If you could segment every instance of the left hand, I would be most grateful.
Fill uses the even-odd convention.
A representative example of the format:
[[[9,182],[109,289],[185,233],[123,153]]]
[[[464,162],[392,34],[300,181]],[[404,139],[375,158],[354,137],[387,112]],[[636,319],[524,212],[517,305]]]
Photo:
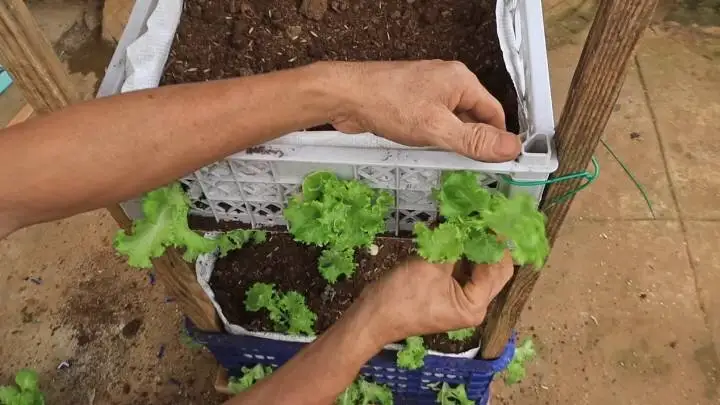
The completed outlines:
[[[371,62],[330,62],[331,73],[327,76],[337,78],[330,87],[340,100],[345,100],[330,119],[334,127],[341,132],[350,133],[369,131],[393,141],[412,146],[433,146],[452,151],[485,162],[504,162],[516,158],[521,150],[520,137],[505,131],[505,115],[501,103],[485,89],[475,75],[463,63],[437,60],[421,61]]]
[[[470,279],[463,286],[452,276],[454,264],[433,264],[419,260],[415,260],[401,264],[392,272],[365,289],[356,304],[372,313],[372,325],[368,325],[385,344],[401,340],[409,336],[413,336],[444,332],[479,325],[484,320],[488,306],[513,275],[513,263],[508,251],[499,263],[474,265]]]

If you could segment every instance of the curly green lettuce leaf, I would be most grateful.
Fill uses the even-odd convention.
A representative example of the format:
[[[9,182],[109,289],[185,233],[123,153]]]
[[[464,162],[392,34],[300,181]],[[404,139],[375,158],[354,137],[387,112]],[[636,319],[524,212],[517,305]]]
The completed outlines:
[[[142,210],[145,218],[133,221],[132,234],[128,235],[124,230],[118,231],[114,243],[116,250],[122,254],[128,256],[128,263],[133,267],[149,268],[153,265],[149,259],[160,257],[164,252],[166,247],[176,246],[177,240],[175,229],[178,223],[186,219],[188,208],[188,200],[179,184],[174,184],[149,192],[142,201]]]
[[[15,380],[16,386],[0,386],[0,404],[7,405],[45,405],[44,395],[39,389],[39,379],[38,374],[33,370],[27,369],[23,369],[16,373]]]
[[[361,405],[393,405],[394,402],[392,392],[388,387],[370,382],[361,379],[357,382],[361,399],[359,403]]]
[[[335,405],[393,405],[394,402],[392,392],[388,387],[378,384],[366,381],[362,377],[358,377],[358,379],[345,389],[335,401]]]
[[[331,247],[322,251],[322,252],[319,258],[319,270],[321,274],[330,284],[334,284],[342,275],[350,279],[356,268],[356,264],[354,261],[354,250],[341,250],[339,251]]]
[[[232,395],[236,395],[250,388],[258,381],[270,375],[273,371],[271,367],[258,364],[251,368],[243,367],[242,370],[243,375],[239,377],[231,377],[228,384],[228,388]]]
[[[426,354],[426,349],[424,345],[424,341],[422,337],[416,336],[414,337],[408,337],[405,342],[405,346],[398,352],[396,362],[398,367],[411,370],[415,370],[421,368],[424,364],[424,358]]]
[[[239,248],[248,241],[245,237],[249,235],[257,242],[261,241],[263,237],[255,231],[233,231],[222,235],[216,240],[205,238],[189,228],[187,218],[190,202],[179,183],[175,183],[147,193],[143,199],[142,204],[143,218],[133,221],[132,232],[128,234],[122,230],[117,233],[114,242],[114,246],[118,252],[128,257],[128,263],[133,267],[148,268],[152,267],[151,259],[159,257],[163,254],[166,248],[172,247],[185,248],[183,258],[188,261],[194,261],[199,255],[212,252],[219,247],[223,256],[231,249]]]
[[[39,378],[38,374],[34,370],[26,369],[22,369],[16,373],[15,380],[16,385],[19,387],[21,391],[37,391],[39,387]]]
[[[237,229],[221,234],[216,240],[216,244],[219,249],[219,257],[225,257],[231,250],[240,249],[248,242],[261,243],[266,241],[266,231]]]
[[[354,382],[348,386],[338,397],[335,402],[335,405],[357,405],[360,400],[360,392],[357,384]]]
[[[305,201],[310,201],[318,199],[323,193],[324,188],[328,181],[331,181],[336,178],[334,173],[326,171],[317,171],[306,176],[302,184],[302,194]]]
[[[434,263],[453,262],[458,260],[462,255],[464,246],[464,235],[458,226],[452,223],[443,223],[434,229],[430,230],[425,223],[420,222],[415,224],[414,228],[414,232],[416,236],[416,242],[418,246],[418,253],[429,262]]]
[[[289,291],[280,299],[279,304],[280,309],[286,314],[287,324],[287,333],[291,335],[297,335],[304,334],[310,336],[314,336],[314,324],[317,319],[317,315],[308,308],[305,302],[305,297],[295,291]]]
[[[498,240],[496,235],[490,233],[484,230],[482,231],[476,230],[468,233],[463,248],[464,255],[471,261],[477,263],[498,263],[502,258],[505,251],[505,245]]]
[[[320,226],[320,220],[324,214],[322,208],[322,204],[316,201],[305,201],[299,197],[294,197],[288,202],[288,206],[284,209],[283,214],[290,225],[290,231],[293,235],[295,240],[309,244],[324,246],[329,243],[331,235],[329,230],[324,226]]]
[[[549,253],[549,245],[545,232],[545,216],[536,209],[535,199],[526,194],[520,194],[509,199],[500,193],[488,191],[479,184],[477,174],[469,171],[446,173],[440,188],[433,192],[445,222],[431,231],[424,223],[416,225],[415,230],[418,253],[430,262],[453,262],[464,256],[474,263],[495,263],[502,259],[507,244],[511,246],[511,255],[517,264],[532,264],[540,268]]]
[[[471,328],[465,328],[446,332],[448,337],[448,338],[455,341],[464,341],[470,338],[475,333],[475,328],[469,327]]]
[[[536,209],[536,201],[528,194],[519,194],[509,199],[501,194],[495,194],[491,203],[491,209],[482,215],[489,228],[496,234],[512,241],[513,247],[511,254],[514,260],[519,264],[532,264],[538,268],[542,266],[549,253],[550,249],[545,230],[545,216]]]
[[[20,396],[20,391],[17,387],[13,386],[0,386],[0,404],[13,404],[17,403],[16,399]]]
[[[306,177],[302,186],[302,194],[291,199],[283,213],[289,224],[289,230],[296,241],[319,246],[328,246],[333,252],[325,252],[319,263],[319,271],[329,282],[334,283],[342,275],[351,276],[355,266],[347,261],[353,262],[352,253],[358,247],[370,246],[377,234],[385,230],[385,218],[393,202],[392,196],[386,192],[378,192],[367,185],[355,180],[343,180],[328,172],[315,172]]]
[[[475,405],[475,401],[473,401],[468,398],[464,384],[457,385],[455,388],[451,388],[449,384],[444,382],[438,394],[436,399],[436,403],[443,405]]]
[[[434,192],[435,197],[438,202],[440,213],[444,218],[463,217],[470,216],[472,213],[485,211],[488,207],[490,202],[490,194],[486,189],[479,185],[477,174],[469,171],[455,171],[445,174],[443,181],[442,186]]]
[[[246,292],[245,304],[247,311],[256,312],[264,308],[269,309],[276,306],[277,297],[274,288],[274,284],[270,284],[257,282]]]
[[[525,377],[526,373],[525,367],[526,363],[532,360],[536,355],[534,344],[530,338],[526,338],[521,344],[517,346],[513,357],[505,372],[504,379],[506,384],[511,385],[519,382]]]
[[[310,310],[306,304],[305,297],[296,291],[290,291],[284,294],[277,293],[274,288],[274,284],[270,284],[257,282],[250,287],[246,293],[245,304],[247,311],[256,312],[264,309],[268,311],[268,317],[273,323],[277,331],[294,335],[298,335],[303,334],[311,336],[315,335],[314,328],[314,324],[317,319],[317,315]]]

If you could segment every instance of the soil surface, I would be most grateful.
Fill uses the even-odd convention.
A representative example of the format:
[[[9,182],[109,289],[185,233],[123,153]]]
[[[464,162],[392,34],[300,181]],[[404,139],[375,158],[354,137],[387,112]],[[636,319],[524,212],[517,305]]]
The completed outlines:
[[[322,60],[351,61],[440,59],[462,61],[472,70],[493,95],[499,99],[505,110],[508,130],[518,131],[517,100],[515,89],[505,68],[496,30],[495,15],[495,0],[385,0],[353,3],[349,0],[306,0],[301,4],[295,0],[189,0],[184,3],[184,10],[167,63],[163,83],[168,84],[194,82],[256,74],[295,67]]]
[[[372,256],[365,250],[357,251],[355,258],[358,265],[355,274],[349,279],[343,278],[333,285],[328,284],[317,271],[318,257],[322,249],[297,243],[285,232],[270,235],[267,242],[231,252],[228,256],[217,261],[210,282],[217,299],[229,321],[255,331],[274,331],[273,324],[269,319],[266,311],[252,312],[246,311],[244,303],[246,291],[256,282],[274,283],[278,292],[298,291],[305,295],[308,307],[319,316],[314,326],[317,333],[323,332],[338,320],[365,286],[379,278],[401,261],[415,253],[412,241],[407,239],[381,237],[376,240],[379,250],[377,255]],[[474,337],[463,342],[456,342],[448,339],[446,334],[425,335],[426,347],[443,352],[456,353],[477,347],[479,332]]]

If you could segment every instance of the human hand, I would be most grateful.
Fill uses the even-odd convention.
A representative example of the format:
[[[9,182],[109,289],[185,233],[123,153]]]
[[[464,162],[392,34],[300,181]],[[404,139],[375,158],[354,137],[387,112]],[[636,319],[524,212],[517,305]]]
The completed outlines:
[[[418,260],[403,263],[383,278],[367,287],[355,304],[371,314],[368,328],[372,329],[372,334],[382,340],[381,344],[386,344],[412,336],[449,331],[479,325],[485,317],[489,304],[513,275],[513,263],[508,251],[499,263],[474,265],[469,280],[462,285],[453,277],[453,264],[433,264]]]
[[[348,133],[371,132],[396,142],[411,146],[433,146],[456,152],[474,159],[489,162],[499,162],[512,160],[520,154],[521,144],[518,136],[505,131],[505,116],[501,104],[481,84],[475,75],[463,63],[435,60],[430,61],[335,63],[339,94],[345,101],[330,121],[337,130]]]

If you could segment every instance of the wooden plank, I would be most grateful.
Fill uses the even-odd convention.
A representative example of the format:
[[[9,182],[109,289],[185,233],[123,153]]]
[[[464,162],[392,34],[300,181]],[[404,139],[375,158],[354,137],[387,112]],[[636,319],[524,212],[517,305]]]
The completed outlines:
[[[658,0],[603,0],[600,4],[573,78],[568,96],[556,132],[556,139],[560,162],[556,176],[585,170],[588,165],[605,128],[623,84],[627,66],[640,37],[649,24]],[[500,355],[541,273],[526,266],[517,270],[512,280],[491,306],[483,334],[482,357],[488,359],[496,358]],[[548,207],[547,203],[578,187],[582,180],[575,180],[551,185],[546,191],[543,207],[548,215],[547,233],[552,244],[556,239],[573,199]]]
[[[219,365],[216,374],[216,378],[214,383],[214,387],[216,391],[223,394],[232,395],[229,389],[229,375],[227,370],[223,366]]]
[[[0,63],[12,74],[16,85],[20,86],[28,103],[38,112],[46,112],[56,110],[79,100],[79,97],[62,65],[28,9],[22,0],[0,0]]]
[[[70,78],[23,1],[19,0],[0,0],[0,64],[12,74],[16,84],[22,89],[26,100],[37,113],[55,111],[80,100],[80,96],[73,86]],[[209,299],[197,282],[193,266],[183,260],[175,249],[169,249],[165,256],[153,261],[158,277],[164,284],[169,295],[176,299],[181,309],[197,327],[206,331],[221,331],[222,326]],[[107,209],[122,228],[129,229],[132,222],[118,204]]]

